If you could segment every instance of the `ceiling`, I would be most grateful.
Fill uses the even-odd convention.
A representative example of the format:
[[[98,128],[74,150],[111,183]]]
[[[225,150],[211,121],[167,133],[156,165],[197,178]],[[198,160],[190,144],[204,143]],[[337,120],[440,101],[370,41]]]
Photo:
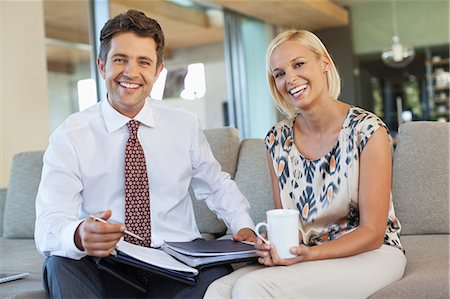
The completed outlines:
[[[224,8],[277,25],[289,28],[293,27],[314,30],[345,26],[349,25],[349,15],[345,6],[349,4],[354,0],[286,0],[194,0],[194,5],[187,7],[176,4],[177,0],[154,0],[150,1],[118,0],[110,0],[110,15],[116,15],[131,8],[142,10],[149,16],[158,20],[165,33],[168,53],[175,49],[202,45],[220,42],[223,40],[223,16],[220,10]],[[53,0],[44,0],[44,11],[45,29],[47,40],[47,54],[49,69],[70,72],[74,64],[84,61],[89,61],[89,17],[87,1]],[[202,9],[197,8],[202,5]]]
[[[293,0],[289,1],[283,0],[255,0],[251,1],[245,0],[196,0],[196,2],[203,3],[212,3],[227,9],[277,25],[289,28],[295,27],[310,30],[317,30],[336,27],[347,26],[349,23],[348,11],[342,6],[332,1],[326,0]]]

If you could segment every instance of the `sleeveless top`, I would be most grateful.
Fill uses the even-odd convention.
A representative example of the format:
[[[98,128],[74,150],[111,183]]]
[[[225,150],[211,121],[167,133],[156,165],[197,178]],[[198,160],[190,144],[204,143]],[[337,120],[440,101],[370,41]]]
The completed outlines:
[[[335,239],[352,231],[359,225],[358,190],[360,156],[369,139],[378,128],[383,127],[390,133],[385,124],[374,114],[357,107],[351,107],[348,112],[342,128],[337,138],[337,142],[331,151],[322,157],[315,160],[311,160],[303,156],[296,147],[293,141],[293,127],[295,118],[285,119],[271,128],[265,138],[266,147],[272,159],[272,164],[278,180],[281,201],[283,209],[298,209],[300,213],[299,226],[305,245],[311,246]],[[400,224],[395,215],[391,194],[387,226],[384,240],[384,244],[397,247],[404,252],[399,235],[401,228]]]

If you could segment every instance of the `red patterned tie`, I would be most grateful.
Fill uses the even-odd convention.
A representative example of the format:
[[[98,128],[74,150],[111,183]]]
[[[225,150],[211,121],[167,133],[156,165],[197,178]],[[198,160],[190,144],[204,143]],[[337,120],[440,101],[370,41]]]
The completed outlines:
[[[140,121],[132,120],[127,123],[130,135],[126,145],[125,156],[125,226],[132,232],[144,238],[145,242],[128,235],[124,235],[124,240],[137,245],[149,247],[151,237],[150,224],[150,205],[148,179],[145,158],[143,149],[137,137]]]

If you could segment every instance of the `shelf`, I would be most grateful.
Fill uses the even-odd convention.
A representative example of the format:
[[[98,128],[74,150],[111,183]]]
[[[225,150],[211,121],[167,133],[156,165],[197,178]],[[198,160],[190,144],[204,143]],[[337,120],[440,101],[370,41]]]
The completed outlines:
[[[434,73],[430,73],[426,74],[426,78],[429,79],[436,80],[436,79],[438,75],[437,74],[433,72]]]
[[[450,89],[450,86],[440,87],[434,87],[436,86],[433,87],[435,91],[446,91]]]
[[[434,97],[433,102],[438,105],[441,104],[446,105],[444,104],[449,105],[450,103],[450,97],[447,97],[443,99],[441,98],[435,98]]]
[[[426,72],[425,77],[427,85],[427,92],[429,99],[427,104],[429,109],[428,111],[428,115],[431,120],[444,121],[449,121],[450,117],[450,74],[448,74],[450,67],[450,58],[444,56],[440,56],[439,59],[434,60],[430,52],[426,61],[425,59]],[[437,58],[437,55],[433,56]]]
[[[440,112],[436,111],[432,111],[430,114],[431,116],[436,118],[439,117],[447,117],[448,119],[449,115],[449,111],[448,108],[445,112],[443,111]]]
[[[442,66],[447,65],[445,66],[450,66],[450,59],[448,58],[444,58],[446,59],[442,59],[438,61],[434,61],[430,60],[426,61],[426,64],[430,66]]]

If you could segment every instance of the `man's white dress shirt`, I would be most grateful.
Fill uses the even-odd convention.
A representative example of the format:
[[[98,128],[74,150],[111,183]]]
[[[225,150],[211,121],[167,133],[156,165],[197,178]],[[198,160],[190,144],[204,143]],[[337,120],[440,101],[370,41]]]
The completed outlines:
[[[50,138],[50,142],[45,154],[41,181],[36,201],[36,211],[35,240],[38,250],[46,256],[55,255],[78,259],[84,257],[86,253],[78,249],[74,242],[74,233],[79,224],[88,216],[108,209],[112,210],[111,222],[124,223],[125,208],[124,193],[124,163],[125,147],[129,134],[126,124],[130,119],[116,111],[106,99],[96,105],[71,116],[57,128]],[[253,228],[253,223],[248,213],[249,204],[227,173],[221,171],[221,167],[214,157],[196,117],[190,113],[165,106],[163,102],[147,100],[144,106],[134,119],[142,123],[139,129],[138,136],[145,153],[148,174],[150,193],[152,247],[159,247],[163,241],[188,241],[201,237],[196,223],[192,204],[188,190],[191,183],[198,200],[205,200],[208,206],[236,233],[240,229],[246,227]]]

